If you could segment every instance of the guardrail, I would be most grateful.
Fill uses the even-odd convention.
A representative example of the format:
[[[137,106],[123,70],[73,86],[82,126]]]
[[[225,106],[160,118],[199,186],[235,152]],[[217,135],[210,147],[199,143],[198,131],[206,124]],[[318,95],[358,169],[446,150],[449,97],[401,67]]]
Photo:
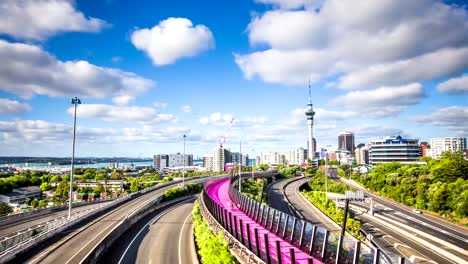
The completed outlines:
[[[242,235],[238,232],[234,235],[228,231],[227,222],[221,220],[214,212],[218,212],[219,208],[215,201],[207,194],[206,189],[214,183],[213,181],[209,182],[206,182],[204,189],[201,196],[199,197],[200,211],[203,217],[214,234],[221,232],[228,243],[228,247],[233,254],[240,263],[253,263],[260,264],[265,262],[249,249],[245,244],[243,238],[241,239]]]
[[[20,237],[13,238],[8,238],[1,242],[5,244],[4,251],[0,253],[0,263],[4,263],[13,259],[17,255],[31,248],[41,242],[52,237],[57,234],[64,231],[69,228],[98,214],[111,209],[129,200],[131,197],[127,197],[117,200],[115,200],[108,205],[97,208],[86,214],[80,215],[74,215],[69,221],[67,218],[63,218],[60,220],[55,221],[49,225],[44,226],[40,229],[36,230],[36,233],[33,232],[29,238],[25,240],[21,241]]]
[[[27,212],[15,214],[12,214],[0,217],[0,227],[6,223],[4,222],[11,222],[29,218],[32,217],[58,211],[63,210],[68,208],[68,204],[64,204],[64,205],[55,206],[46,208],[36,209]],[[97,199],[93,201],[89,201],[77,203],[72,204],[75,208],[78,207],[99,203],[115,200],[110,198],[108,199]]]
[[[265,228],[283,238],[297,248],[326,263],[389,263],[405,263],[405,259],[399,256],[384,251],[379,248],[373,248],[361,243],[360,241],[349,235],[341,236],[339,232],[332,232],[326,229],[277,210],[262,204],[240,193],[236,188],[238,185],[238,179],[232,178],[229,190],[229,194],[232,199],[240,210],[244,212],[256,222]],[[337,246],[342,244],[341,249]]]
[[[34,227],[25,231],[10,237],[6,237],[4,240],[0,241],[0,263],[4,263],[14,258],[18,254],[51,237],[58,233],[63,231],[76,224],[106,210],[109,210],[127,201],[140,196],[146,193],[172,185],[174,185],[182,182],[182,180],[173,181],[160,185],[158,185],[130,194],[124,198],[116,200],[105,206],[100,207],[82,214],[74,215],[69,221],[67,218],[61,217],[56,219]],[[204,176],[200,177],[193,177],[185,181],[201,182],[208,176]],[[133,214],[149,203],[146,203],[129,213]],[[214,176],[214,178],[218,178],[221,176]]]

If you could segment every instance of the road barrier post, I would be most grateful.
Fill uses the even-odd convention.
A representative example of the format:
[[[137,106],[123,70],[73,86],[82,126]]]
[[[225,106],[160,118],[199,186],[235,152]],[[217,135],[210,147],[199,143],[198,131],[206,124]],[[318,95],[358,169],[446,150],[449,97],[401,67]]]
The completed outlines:
[[[353,264],[358,264],[359,262],[360,250],[361,246],[361,242],[358,240],[357,239],[355,246],[354,254],[353,259]],[[403,263],[405,262],[401,263],[399,264],[405,264]]]
[[[321,255],[322,262],[325,258],[326,252],[326,249],[328,242],[329,231],[327,230],[325,230],[324,238],[323,243]],[[376,264],[378,263],[373,263]]]
[[[265,226],[264,224],[265,228],[269,229],[268,228],[268,223],[270,216],[270,210],[271,212],[270,207],[267,208],[267,213],[265,222]]]
[[[280,241],[278,240],[276,240],[276,252],[278,264],[282,264],[282,260],[281,251]]]
[[[265,206],[263,206],[261,210],[261,214],[260,216],[259,223],[262,227],[263,221],[265,210]]]
[[[250,224],[248,222],[246,225],[247,231],[248,247],[250,251],[252,251],[251,240]]]
[[[268,235],[269,234],[265,233],[264,236],[265,252],[267,260],[267,264],[271,264],[270,254],[269,249],[269,244]]]
[[[292,245],[293,241],[294,236],[297,223],[297,218],[294,218],[293,220],[292,233],[291,231],[290,241]]]
[[[272,219],[271,221],[269,230],[272,231],[273,231],[273,227],[276,217],[276,212],[277,212],[274,208],[273,210],[273,214]]]
[[[375,249],[373,264],[377,264],[379,263],[380,255],[380,249],[378,248]]]
[[[282,237],[282,239],[285,239],[287,230],[288,229],[287,226],[288,228],[289,218],[291,216],[287,215],[286,214],[286,219],[283,232]]]
[[[283,214],[283,212],[280,212],[280,213],[278,221],[276,228],[275,234],[278,235],[279,233],[279,229],[281,222]]]
[[[258,228],[254,228],[254,233],[255,239],[256,249],[257,255],[260,259],[261,257],[260,247],[259,243],[258,232]]]
[[[290,255],[291,263],[296,263],[295,257],[295,253],[294,248],[290,248],[289,251],[290,251]]]
[[[234,221],[235,234],[235,238],[239,240],[238,230],[237,225],[237,216],[235,215],[233,215]]]
[[[243,220],[241,219],[239,219],[240,229],[240,235],[242,244],[245,245],[244,237],[243,226]]]
[[[340,234],[339,239],[336,255],[335,264],[339,264],[340,262],[341,247],[342,248],[341,246],[343,242],[344,236],[341,235]]]
[[[299,249],[302,250],[303,243],[303,239],[305,234],[307,222],[303,221],[302,222],[303,223],[302,225],[300,238],[299,243]]]

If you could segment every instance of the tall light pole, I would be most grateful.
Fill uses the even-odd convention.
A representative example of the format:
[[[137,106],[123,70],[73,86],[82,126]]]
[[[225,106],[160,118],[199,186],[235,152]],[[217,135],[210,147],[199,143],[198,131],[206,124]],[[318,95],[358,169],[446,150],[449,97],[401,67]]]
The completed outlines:
[[[185,140],[187,136],[186,135],[185,133],[183,136],[183,146],[184,144],[183,151],[183,161],[184,159],[183,164],[183,186],[185,186],[185,165],[186,161],[185,150]]]
[[[241,141],[240,139],[240,144],[239,159],[239,191],[241,194],[241,174],[242,158],[242,154]]]
[[[71,165],[70,180],[69,203],[68,218],[69,221],[71,219],[72,199],[73,178],[74,168],[74,160],[75,146],[76,126],[76,119],[77,105],[81,103],[80,99],[76,97],[72,98],[71,103],[74,104],[74,114],[73,133],[72,153]]]
[[[252,163],[252,179],[254,179],[254,163]],[[256,161],[255,151],[253,148],[252,151],[254,158],[255,163]]]

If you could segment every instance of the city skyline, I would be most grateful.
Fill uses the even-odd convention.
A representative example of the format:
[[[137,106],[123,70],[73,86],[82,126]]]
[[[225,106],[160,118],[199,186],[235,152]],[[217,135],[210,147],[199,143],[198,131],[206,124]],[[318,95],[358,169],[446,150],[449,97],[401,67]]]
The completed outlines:
[[[241,138],[243,152],[251,154],[272,151],[286,151],[291,148],[307,147],[307,122],[304,114],[308,100],[308,80],[312,81],[312,101],[314,109],[314,136],[317,140],[317,150],[326,145],[336,146],[338,133],[344,130],[354,132],[356,144],[367,143],[373,138],[400,135],[429,142],[432,137],[468,136],[468,12],[462,1],[388,1],[385,5],[369,1],[362,5],[336,1],[300,1],[264,0],[224,3],[214,1],[157,3],[142,0],[137,6],[124,1],[69,2],[9,1],[4,3],[8,8],[0,10],[0,59],[4,62],[0,68],[0,156],[70,156],[72,133],[72,97],[78,96],[83,103],[78,107],[76,156],[140,156],[149,157],[157,153],[182,153],[183,135],[187,135],[186,152],[201,157],[217,146],[219,137],[227,137],[226,146],[236,153]],[[52,6],[56,16],[39,16],[46,5]],[[353,11],[359,11],[362,16],[354,17]],[[21,21],[30,22],[26,30]]]

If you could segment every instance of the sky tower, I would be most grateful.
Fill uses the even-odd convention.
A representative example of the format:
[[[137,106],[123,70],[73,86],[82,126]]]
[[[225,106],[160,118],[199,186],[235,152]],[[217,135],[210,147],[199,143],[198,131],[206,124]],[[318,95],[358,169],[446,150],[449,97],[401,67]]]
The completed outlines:
[[[308,85],[309,93],[309,100],[307,105],[307,109],[305,113],[307,117],[308,133],[308,158],[312,160],[314,157],[314,148],[313,143],[314,145],[313,138],[313,121],[315,113],[313,110],[313,107],[311,97],[311,92],[310,79],[309,81],[309,87]]]

